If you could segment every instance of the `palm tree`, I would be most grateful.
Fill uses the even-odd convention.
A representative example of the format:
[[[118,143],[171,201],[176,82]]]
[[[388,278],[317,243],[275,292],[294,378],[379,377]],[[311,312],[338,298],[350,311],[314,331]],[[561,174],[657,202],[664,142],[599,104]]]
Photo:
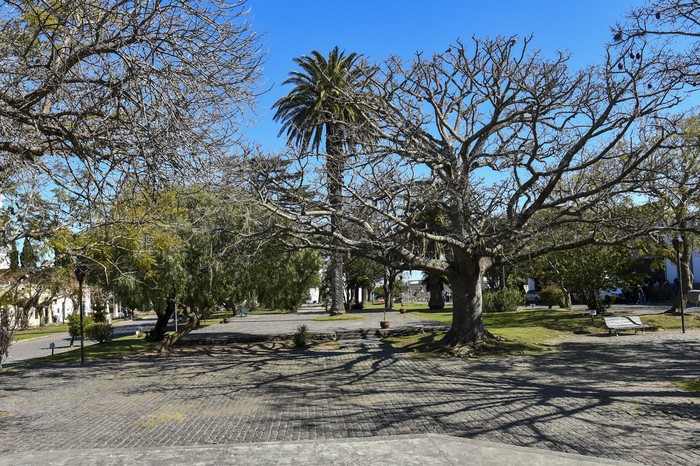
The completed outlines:
[[[371,122],[367,95],[361,91],[364,71],[358,62],[359,57],[356,53],[344,54],[335,46],[326,58],[317,51],[312,51],[310,56],[295,58],[294,62],[300,67],[301,71],[292,71],[283,84],[290,84],[294,86],[287,96],[280,99],[272,106],[277,109],[273,120],[283,123],[279,135],[285,135],[289,144],[305,151],[310,150],[320,154],[321,144],[325,137],[326,167],[328,198],[332,213],[330,220],[331,236],[338,229],[343,187],[343,175],[346,153],[361,141],[359,128]],[[344,314],[343,258],[341,252],[334,250],[331,255],[331,314]]]

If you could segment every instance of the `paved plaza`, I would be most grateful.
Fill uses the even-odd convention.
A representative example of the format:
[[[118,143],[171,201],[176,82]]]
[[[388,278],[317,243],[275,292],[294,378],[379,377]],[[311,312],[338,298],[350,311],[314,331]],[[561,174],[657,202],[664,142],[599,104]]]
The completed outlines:
[[[14,464],[51,459],[58,464],[70,464],[69,451],[94,449],[116,455],[139,451],[140,458],[174,455],[196,446],[210,452],[229,445],[227,462],[252,463],[234,455],[262,442],[281,442],[288,446],[323,440],[415,439],[417,435],[448,436],[591,457],[649,464],[700,464],[700,398],[677,389],[670,381],[700,376],[700,333],[695,331],[684,334],[663,332],[621,336],[584,336],[560,344],[556,350],[539,356],[480,360],[446,359],[419,359],[378,346],[341,349],[294,350],[281,343],[180,348],[173,356],[141,356],[126,360],[75,365],[56,365],[0,374],[0,464]],[[291,464],[304,455],[286,456],[282,447],[273,447],[279,464]],[[350,458],[335,464],[359,464]]]

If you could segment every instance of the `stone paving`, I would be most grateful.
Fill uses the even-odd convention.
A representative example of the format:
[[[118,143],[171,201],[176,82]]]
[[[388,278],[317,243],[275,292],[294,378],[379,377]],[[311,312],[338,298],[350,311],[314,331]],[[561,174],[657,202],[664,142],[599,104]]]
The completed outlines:
[[[379,347],[352,351],[292,350],[279,343],[179,349],[175,356],[149,356],[77,366],[54,366],[0,374],[0,465],[3,455],[32,451],[104,448],[112,449],[348,438],[433,433],[648,464],[700,464],[700,399],[679,390],[669,382],[683,378],[699,378],[700,332],[683,334],[662,332],[615,337],[585,337],[561,344],[559,350],[535,357],[479,360],[417,359]]]

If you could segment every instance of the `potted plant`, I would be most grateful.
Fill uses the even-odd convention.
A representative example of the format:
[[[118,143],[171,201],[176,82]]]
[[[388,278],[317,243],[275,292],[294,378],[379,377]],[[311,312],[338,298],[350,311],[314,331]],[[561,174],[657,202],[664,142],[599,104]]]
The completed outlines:
[[[380,321],[380,327],[383,329],[388,329],[390,325],[390,323],[386,318],[386,313],[387,309],[385,305],[384,310],[384,316],[382,321]]]

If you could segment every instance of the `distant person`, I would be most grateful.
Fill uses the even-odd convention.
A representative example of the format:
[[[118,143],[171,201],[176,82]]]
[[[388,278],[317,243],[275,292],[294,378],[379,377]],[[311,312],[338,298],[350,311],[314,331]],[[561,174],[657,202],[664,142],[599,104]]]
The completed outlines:
[[[640,302],[640,288],[638,284],[634,284],[631,289],[631,300],[632,304],[638,305]]]
[[[674,300],[678,295],[680,287],[680,283],[678,278],[675,278],[673,282],[672,289]]]

